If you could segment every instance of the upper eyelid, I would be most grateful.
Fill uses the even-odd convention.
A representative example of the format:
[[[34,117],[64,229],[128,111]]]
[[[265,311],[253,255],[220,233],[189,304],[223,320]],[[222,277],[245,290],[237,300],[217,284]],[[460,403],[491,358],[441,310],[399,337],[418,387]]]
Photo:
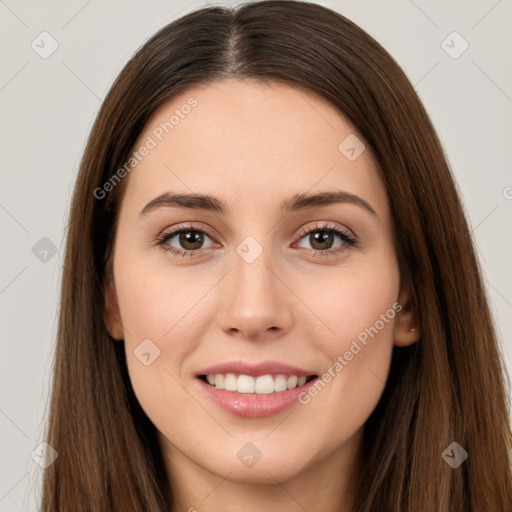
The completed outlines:
[[[305,227],[300,230],[299,231],[297,236],[303,237],[307,234],[312,231],[323,230],[329,231],[336,230],[341,232],[341,233],[349,235],[354,238],[357,238],[357,235],[350,229],[346,227],[338,225],[330,221],[316,221],[320,224]]]
[[[203,232],[211,238],[215,238],[215,236],[211,233],[209,229],[202,227],[190,224],[190,225],[185,224],[176,228],[170,228],[163,231],[161,236],[164,236],[168,234],[170,238],[175,236],[179,233],[183,231],[188,231],[186,230],[194,231]]]

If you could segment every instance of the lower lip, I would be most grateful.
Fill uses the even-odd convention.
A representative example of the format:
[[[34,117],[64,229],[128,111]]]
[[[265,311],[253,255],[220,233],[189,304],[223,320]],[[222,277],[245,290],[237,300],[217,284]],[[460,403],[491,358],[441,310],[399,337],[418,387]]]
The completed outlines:
[[[228,412],[238,416],[247,418],[266,417],[277,414],[297,403],[299,395],[307,391],[309,387],[315,383],[318,378],[314,378],[305,384],[299,387],[280,392],[275,392],[267,395],[245,394],[229,391],[219,389],[207,383],[200,378],[196,378],[199,384],[208,397],[218,404],[223,409]]]

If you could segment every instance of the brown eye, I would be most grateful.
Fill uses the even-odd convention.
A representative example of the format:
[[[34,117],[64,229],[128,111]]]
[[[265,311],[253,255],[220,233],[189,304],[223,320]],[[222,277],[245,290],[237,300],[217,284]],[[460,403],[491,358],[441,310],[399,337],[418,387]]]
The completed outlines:
[[[329,225],[318,226],[303,232],[299,242],[299,246],[313,252],[315,256],[332,255],[343,252],[353,246],[357,245],[357,241],[354,236],[338,227]],[[305,240],[311,247],[305,247],[301,244]],[[340,240],[337,243],[336,239]]]
[[[320,250],[325,250],[330,249],[334,242],[334,233],[327,231],[315,231],[309,235],[309,241],[313,249]]]
[[[203,247],[206,239],[210,239],[213,243],[212,238],[202,230],[190,227],[185,227],[165,232],[157,238],[157,245],[161,246],[164,250],[180,256],[191,256],[204,249],[207,249],[213,245],[212,242],[209,246]]]
[[[192,250],[199,250],[204,242],[204,238],[203,233],[198,231],[192,230],[186,230],[178,233],[178,240],[181,247],[185,249]]]

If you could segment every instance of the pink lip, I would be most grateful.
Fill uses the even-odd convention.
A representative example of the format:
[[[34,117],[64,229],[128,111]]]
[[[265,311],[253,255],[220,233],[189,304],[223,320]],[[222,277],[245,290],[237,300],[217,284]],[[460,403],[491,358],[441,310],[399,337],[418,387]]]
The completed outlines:
[[[251,363],[244,361],[234,361],[219,364],[203,369],[196,373],[196,376],[215,374],[222,374],[229,373],[250,375],[254,377],[267,374],[276,374],[295,375],[299,377],[304,376],[306,377],[319,374],[313,370],[307,370],[293,366],[288,364],[275,361],[265,361],[258,363]]]
[[[238,416],[247,418],[266,417],[276,414],[286,409],[296,403],[301,393],[307,393],[308,388],[313,385],[318,379],[316,378],[299,387],[280,392],[272,393],[267,395],[245,394],[218,389],[199,378],[194,379],[199,387],[206,395],[223,409],[228,412]],[[212,373],[223,373],[220,370]]]

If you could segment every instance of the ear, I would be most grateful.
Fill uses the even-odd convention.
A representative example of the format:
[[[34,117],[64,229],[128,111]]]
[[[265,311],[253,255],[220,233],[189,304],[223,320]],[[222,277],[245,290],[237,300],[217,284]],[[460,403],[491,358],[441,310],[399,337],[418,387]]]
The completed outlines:
[[[104,321],[111,337],[118,341],[124,339],[124,332],[115,288],[115,284],[113,278],[109,276],[105,289],[105,316]]]
[[[402,308],[397,314],[395,323],[394,342],[396,346],[402,347],[411,345],[420,339],[422,332],[420,321],[419,309],[412,285],[408,283],[401,288],[398,301]]]

